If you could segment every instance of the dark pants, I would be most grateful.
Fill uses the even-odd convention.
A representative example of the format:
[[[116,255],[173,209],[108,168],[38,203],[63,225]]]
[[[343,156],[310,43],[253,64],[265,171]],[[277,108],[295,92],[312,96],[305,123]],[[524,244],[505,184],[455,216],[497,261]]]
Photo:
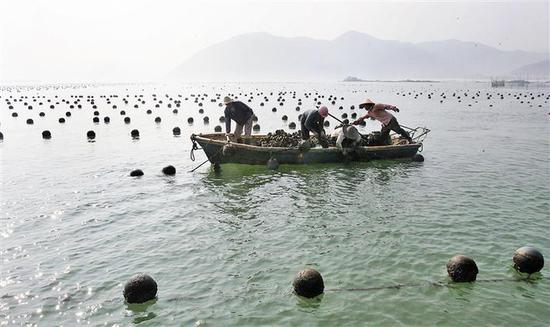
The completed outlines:
[[[301,134],[302,140],[309,140],[310,138],[310,132],[309,130],[305,125],[303,121],[301,123]]]
[[[413,141],[412,140],[408,132],[406,131],[400,126],[395,117],[394,117],[389,121],[388,125],[383,126],[381,130],[381,139],[384,140],[388,138],[390,131],[393,131],[399,134],[409,141]]]

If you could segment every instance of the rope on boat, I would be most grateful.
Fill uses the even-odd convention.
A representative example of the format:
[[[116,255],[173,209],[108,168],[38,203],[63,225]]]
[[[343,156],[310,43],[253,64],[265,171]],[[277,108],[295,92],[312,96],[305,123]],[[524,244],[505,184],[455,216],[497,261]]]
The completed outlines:
[[[192,139],[193,144],[190,156],[192,161],[195,161],[194,150],[199,150],[199,149],[194,139]],[[206,159],[206,160],[196,167],[189,171],[187,172],[193,172],[199,168],[211,159]],[[213,158],[215,158],[223,151],[223,147],[221,147],[220,150],[213,155]],[[210,143],[210,140],[207,142]]]

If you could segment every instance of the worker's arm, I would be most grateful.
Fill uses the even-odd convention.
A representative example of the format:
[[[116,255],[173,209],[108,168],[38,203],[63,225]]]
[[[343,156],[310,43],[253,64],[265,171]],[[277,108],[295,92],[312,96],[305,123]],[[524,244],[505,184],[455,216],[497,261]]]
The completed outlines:
[[[360,117],[351,124],[356,125],[357,125],[361,123],[366,119],[370,117],[368,111],[366,115],[365,113],[365,115]]]
[[[377,110],[391,110],[397,112],[399,112],[399,109],[395,106],[387,104],[378,104],[372,109]]]

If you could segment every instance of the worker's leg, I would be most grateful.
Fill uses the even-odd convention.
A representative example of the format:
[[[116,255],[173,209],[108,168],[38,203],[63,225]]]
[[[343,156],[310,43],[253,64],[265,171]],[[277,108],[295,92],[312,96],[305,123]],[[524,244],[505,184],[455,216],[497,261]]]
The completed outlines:
[[[389,134],[391,130],[390,124],[386,125],[383,125],[382,130],[381,128],[381,133],[379,141],[381,144],[386,145],[388,141],[387,141],[389,137]],[[391,124],[391,121],[390,122]]]
[[[236,139],[240,137],[242,133],[243,129],[243,125],[241,125],[237,123],[234,131],[234,135]]]
[[[310,136],[309,131],[305,126],[303,122],[301,122],[301,132],[302,140],[309,140]]]
[[[253,121],[253,117],[250,117],[245,124],[245,136],[250,136],[252,131]]]
[[[412,140],[408,132],[406,131],[400,126],[395,117],[391,119],[388,125],[391,129],[402,136],[410,142],[412,142]]]

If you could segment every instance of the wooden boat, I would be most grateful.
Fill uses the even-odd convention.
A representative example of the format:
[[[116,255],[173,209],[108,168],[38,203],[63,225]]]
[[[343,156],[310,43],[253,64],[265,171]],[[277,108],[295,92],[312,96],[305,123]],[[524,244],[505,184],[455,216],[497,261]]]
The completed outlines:
[[[364,146],[358,147],[349,153],[345,155],[342,150],[336,147],[322,148],[312,148],[307,150],[303,150],[294,147],[290,148],[284,147],[266,147],[254,145],[256,140],[266,137],[266,135],[252,135],[246,144],[228,141],[224,133],[212,133],[210,134],[194,134],[190,136],[193,143],[193,150],[199,149],[197,144],[201,146],[210,162],[214,164],[235,163],[257,165],[265,165],[270,158],[274,158],[281,164],[339,163],[353,161],[366,161],[378,159],[388,159],[413,158],[422,146],[421,142],[417,142],[410,144],[401,144],[397,138],[392,139],[392,145],[370,146]]]

